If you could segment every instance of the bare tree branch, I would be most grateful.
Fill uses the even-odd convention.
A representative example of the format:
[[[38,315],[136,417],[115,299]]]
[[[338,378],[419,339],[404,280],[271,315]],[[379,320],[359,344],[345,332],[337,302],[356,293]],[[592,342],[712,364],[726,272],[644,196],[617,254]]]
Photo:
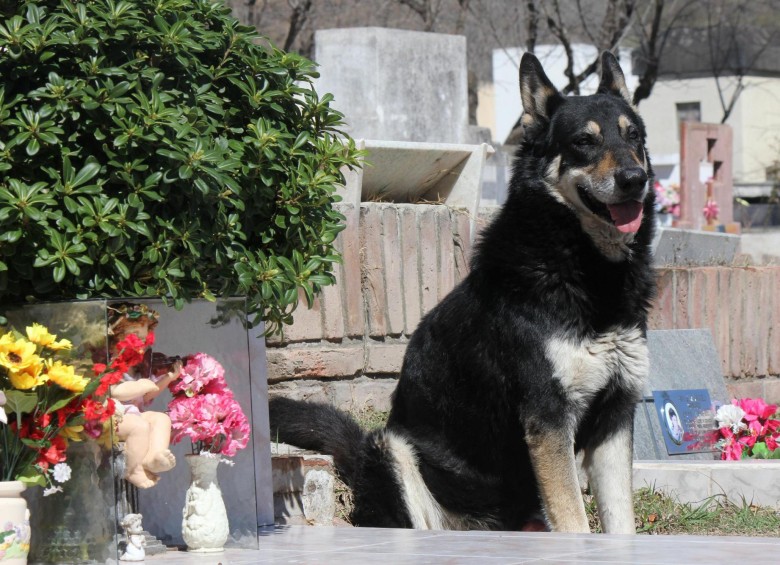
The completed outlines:
[[[549,4],[545,4],[543,8],[545,14],[548,27],[553,35],[559,40],[565,52],[567,61],[564,71],[564,75],[568,78],[568,83],[563,92],[569,92],[580,95],[579,83],[576,79],[574,72],[574,55],[572,45],[567,33],[561,14],[560,5],[558,0],[552,0],[553,15],[547,9]]]
[[[589,39],[592,44],[596,46],[597,42],[595,36],[591,32],[583,8],[581,0],[576,0],[577,11],[579,16],[582,23],[582,27],[583,31]]]
[[[526,5],[527,12],[526,21],[527,38],[526,39],[526,50],[531,53],[534,53],[538,37],[539,13],[535,0],[527,0]]]
[[[465,20],[468,14],[469,10],[470,0],[457,0],[458,2],[459,9],[454,31],[457,34],[462,34],[464,29],[465,24]]]
[[[564,50],[567,60],[564,74],[568,79],[568,83],[561,91],[566,94],[580,94],[580,86],[588,77],[597,72],[600,58],[600,50],[615,50],[630,28],[634,16],[636,0],[610,0],[607,6],[598,35],[598,41],[593,42],[598,49],[596,56],[580,73],[575,74],[574,67],[574,54],[572,44],[563,18],[559,1],[555,0],[551,3],[554,9],[552,13],[545,7],[546,22],[551,33],[558,39]],[[586,30],[588,25],[584,10],[578,0],[577,4],[580,18],[578,29]],[[587,36],[594,37],[590,32],[586,31]]]
[[[437,2],[434,0],[398,0],[401,4],[405,5],[414,11],[422,18],[423,22],[424,31],[433,31],[434,29],[441,1]]]
[[[715,2],[707,12],[707,41],[711,71],[715,82],[722,111],[721,123],[725,123],[729,118],[746,86],[744,80],[745,76],[754,68],[759,59],[769,47],[775,43],[777,31],[768,32],[764,29],[751,29],[751,23],[745,23],[745,18],[750,16],[748,2],[728,3],[730,9],[727,13],[723,10],[726,4],[721,0]],[[726,75],[733,75],[732,91],[728,94],[729,86]]]
[[[312,0],[288,0],[288,4],[292,10],[292,14],[290,20],[287,35],[283,45],[283,51],[289,51],[299,34],[306,24],[310,14],[312,4]]]

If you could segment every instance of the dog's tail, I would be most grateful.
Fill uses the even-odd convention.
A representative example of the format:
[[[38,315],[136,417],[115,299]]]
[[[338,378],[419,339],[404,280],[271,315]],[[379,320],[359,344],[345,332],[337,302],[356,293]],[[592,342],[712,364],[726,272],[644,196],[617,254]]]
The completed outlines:
[[[347,414],[330,405],[289,399],[282,397],[273,397],[269,403],[271,441],[278,441],[304,448],[332,455],[337,469],[343,480],[350,486],[353,482],[366,435],[354,419]]]

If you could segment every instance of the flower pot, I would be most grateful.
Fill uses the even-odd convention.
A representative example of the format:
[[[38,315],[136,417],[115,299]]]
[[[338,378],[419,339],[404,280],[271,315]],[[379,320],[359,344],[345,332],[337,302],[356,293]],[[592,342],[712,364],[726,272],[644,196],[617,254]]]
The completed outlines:
[[[0,486],[0,565],[26,565],[30,546],[30,537],[29,512],[26,501],[21,495],[26,486],[21,481],[1,481]]]
[[[657,216],[659,227],[673,227],[673,215],[670,213],[657,213],[656,218]]]
[[[217,477],[217,471],[220,461],[220,457],[211,457],[199,455],[187,455],[186,459],[191,471],[191,482],[186,494],[182,525],[182,536],[188,547],[188,551],[199,552],[221,552],[229,534],[229,527],[226,509]]]

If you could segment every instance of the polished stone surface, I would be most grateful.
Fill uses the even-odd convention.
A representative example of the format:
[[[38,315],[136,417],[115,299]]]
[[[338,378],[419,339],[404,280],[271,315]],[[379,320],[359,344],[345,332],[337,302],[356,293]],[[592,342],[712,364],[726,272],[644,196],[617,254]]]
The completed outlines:
[[[465,532],[291,526],[277,529],[260,537],[259,550],[228,550],[221,554],[197,555],[184,552],[170,552],[166,555],[147,559],[148,563],[168,563],[182,565],[200,565],[268,563],[361,565],[367,563],[410,564],[438,563],[457,564],[513,564],[594,563],[664,565],[749,563],[753,565],[776,564],[780,549],[780,538],[739,538],[735,537],[583,535],[542,533],[490,532],[473,531]]]
[[[684,329],[682,330],[661,330],[649,331],[647,337],[650,356],[650,369],[648,381],[643,391],[645,402],[637,404],[634,434],[634,459],[643,460],[712,460],[716,457],[711,453],[697,453],[674,455],[669,455],[663,440],[663,435],[652,397],[652,391],[690,389],[708,389],[712,401],[727,402],[729,398],[722,375],[719,358],[710,329]]]

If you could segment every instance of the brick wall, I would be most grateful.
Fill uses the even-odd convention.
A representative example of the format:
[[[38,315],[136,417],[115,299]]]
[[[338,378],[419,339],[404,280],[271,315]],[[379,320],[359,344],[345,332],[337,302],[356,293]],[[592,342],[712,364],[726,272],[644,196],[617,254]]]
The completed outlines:
[[[394,204],[365,202],[357,208],[347,207],[341,211],[347,216],[347,227],[336,240],[336,246],[343,253],[344,261],[336,270],[337,284],[326,288],[310,311],[302,304],[295,313],[295,324],[285,329],[284,337],[268,339],[269,382],[273,391],[283,390],[286,395],[330,401],[345,407],[368,405],[386,410],[389,395],[401,366],[407,341],[422,317],[429,311],[465,276],[471,243],[470,216],[465,210],[432,204]]]
[[[650,329],[709,328],[713,335],[729,390],[734,396],[760,396],[771,402],[780,402],[780,352],[780,266],[747,267],[735,266],[708,266],[704,267],[668,267],[658,269],[658,294],[650,318]]]
[[[348,225],[335,242],[345,259],[336,269],[337,284],[326,288],[309,311],[304,304],[295,312],[295,323],[286,329],[283,338],[268,339],[269,382],[271,390],[289,396],[328,401],[345,408],[371,407],[385,410],[402,362],[407,341],[422,317],[465,276],[471,245],[471,219],[465,210],[432,204],[398,204],[366,202],[342,207]],[[780,293],[780,266],[752,267],[716,266],[708,267],[671,267],[658,269],[659,292],[650,316],[650,329],[709,328],[713,334],[730,392],[736,396],[761,396],[772,402],[780,402]]]

